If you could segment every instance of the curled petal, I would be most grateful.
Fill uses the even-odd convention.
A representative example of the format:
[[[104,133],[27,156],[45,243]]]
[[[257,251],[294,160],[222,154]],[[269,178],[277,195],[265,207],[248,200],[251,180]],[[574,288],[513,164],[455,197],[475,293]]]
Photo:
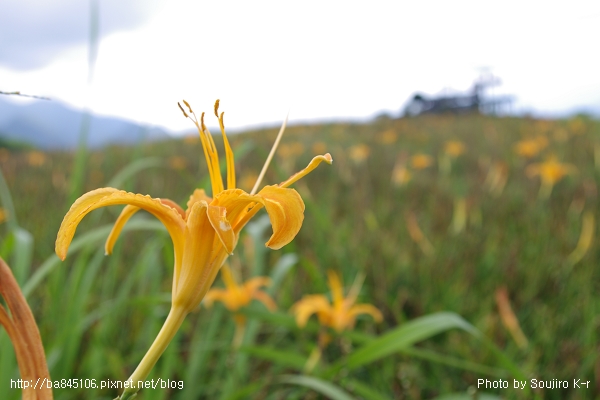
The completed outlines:
[[[303,328],[312,314],[318,313],[323,314],[331,314],[331,307],[326,297],[322,295],[306,295],[291,308],[296,317],[296,322],[299,327]]]
[[[273,230],[273,234],[267,242],[265,246],[275,249],[279,249],[293,240],[301,228],[304,217],[304,212],[305,206],[303,200],[296,190],[274,186],[265,186],[257,195],[253,196],[257,201],[265,206],[266,210],[269,215]]]
[[[285,188],[275,185],[264,187],[257,195],[251,195],[239,189],[226,190],[217,195],[210,205],[227,208],[226,218],[231,223],[235,236],[256,212],[264,205],[269,215],[273,229],[273,234],[266,245],[273,249],[278,249],[289,243],[296,235],[301,227],[303,220],[304,204],[298,192],[293,189]]]
[[[123,228],[126,223],[135,213],[141,209],[140,207],[129,205],[127,205],[122,211],[114,225],[109,235],[105,244],[105,254],[108,255],[112,254],[112,251],[117,240]],[[176,203],[171,200],[167,199],[157,199],[163,204],[167,206],[172,208],[179,213],[182,218],[185,218],[185,213],[181,207]]]
[[[90,212],[98,208],[112,205],[125,204],[135,206],[143,209],[149,212],[158,218],[166,227],[173,241],[176,253],[182,250],[185,225],[184,221],[179,213],[174,209],[165,205],[158,199],[154,199],[148,196],[121,191],[113,188],[100,188],[87,193],[80,197],[71,207],[64,218],[58,232],[55,249],[57,255],[63,260],[66,258],[68,248],[75,233],[77,227],[81,220]]]
[[[140,210],[140,207],[129,205],[127,205],[122,211],[114,225],[106,241],[105,246],[105,254],[108,255],[112,254],[113,249],[117,239],[126,223],[136,212]]]
[[[258,276],[260,277],[255,277],[250,279],[243,284],[245,290],[249,292],[249,293],[253,293],[259,289],[261,287],[270,286],[272,281],[270,277]]]
[[[354,318],[360,314],[366,314],[370,315],[374,318],[376,322],[380,322],[383,320],[383,316],[381,312],[374,306],[370,304],[358,304],[351,307],[348,313],[349,317]]]
[[[185,219],[186,218],[186,214],[184,210],[175,202],[169,199],[166,199],[163,198],[159,199],[161,203],[174,209],[178,212],[183,219]]]
[[[314,157],[305,169],[302,170],[292,176],[287,180],[278,185],[281,187],[287,187],[291,185],[300,179],[308,174],[318,166],[323,161],[329,164],[332,164],[333,160],[330,154],[326,153],[327,154]]]
[[[208,308],[212,307],[213,302],[215,301],[219,301],[224,302],[224,301],[227,297],[227,291],[222,289],[214,288],[215,289],[210,289],[206,294],[202,302]]]
[[[277,307],[273,299],[266,293],[262,291],[258,291],[253,294],[254,298],[260,301],[266,306],[269,311],[274,311],[278,308]]]

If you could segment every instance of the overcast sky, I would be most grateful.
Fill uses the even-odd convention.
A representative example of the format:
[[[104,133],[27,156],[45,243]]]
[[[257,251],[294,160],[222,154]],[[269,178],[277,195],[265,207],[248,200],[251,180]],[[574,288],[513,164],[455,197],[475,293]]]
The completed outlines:
[[[0,91],[19,91],[63,101],[80,108],[88,104],[97,114],[114,115],[180,132],[191,128],[175,104],[184,98],[197,110],[211,111],[214,100],[220,97],[228,128],[236,128],[279,123],[290,109],[290,121],[371,117],[383,111],[397,114],[415,91],[433,95],[453,90],[466,91],[485,67],[503,81],[493,92],[516,95],[515,111],[534,111],[542,115],[556,115],[578,108],[600,108],[600,56],[597,52],[600,28],[600,1],[414,1],[303,1],[299,2],[273,1],[98,0],[100,39],[92,84],[88,85],[90,3],[82,0],[6,0],[0,3]]]

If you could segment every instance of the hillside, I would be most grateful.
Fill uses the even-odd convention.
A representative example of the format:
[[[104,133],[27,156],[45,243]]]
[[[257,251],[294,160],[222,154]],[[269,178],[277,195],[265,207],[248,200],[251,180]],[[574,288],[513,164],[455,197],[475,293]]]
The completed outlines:
[[[237,353],[230,348],[235,324],[221,305],[192,314],[181,332],[181,339],[158,367],[162,378],[186,379],[191,398],[209,398],[243,388],[258,398],[268,398],[264,387],[301,399],[307,392],[287,390],[273,383],[280,374],[301,373],[301,365],[315,347],[315,334],[272,321],[289,321],[289,307],[305,294],[327,293],[326,270],[341,272],[344,286],[349,289],[358,273],[366,274],[359,302],[374,304],[385,316],[380,325],[368,317],[358,318],[355,335],[336,335],[320,360],[315,376],[359,346],[361,335],[379,335],[424,315],[441,311],[455,312],[475,326],[501,352],[495,352],[481,340],[455,329],[385,358],[326,378],[358,397],[360,382],[382,394],[382,398],[434,398],[442,394],[465,392],[480,379],[512,378],[498,353],[515,364],[526,377],[595,380],[599,371],[597,330],[600,278],[598,237],[600,162],[600,122],[583,117],[552,120],[474,115],[459,117],[449,115],[397,119],[381,118],[366,124],[343,123],[289,126],[262,185],[279,183],[306,166],[315,154],[332,153],[333,165],[323,165],[294,185],[306,204],[303,226],[295,240],[281,250],[261,252],[270,233],[257,241],[250,235],[242,236],[230,264],[245,277],[272,273],[284,254],[296,254],[299,260],[271,291],[280,311],[274,319],[253,319],[256,339]],[[104,258],[101,240],[57,266],[31,296],[49,348],[58,348],[67,337],[79,344],[68,353],[57,353],[54,376],[123,376],[132,368],[162,322],[171,289],[172,244],[165,232],[124,232],[112,256]],[[200,140],[192,137],[131,146],[110,146],[92,151],[86,165],[85,191],[104,186],[128,166],[133,174],[118,184],[119,189],[171,199],[184,207],[193,189],[210,185]],[[2,151],[0,165],[14,199],[18,222],[35,237],[33,271],[53,254],[56,232],[70,205],[66,202],[74,155],[68,152]],[[238,187],[250,192],[278,129],[252,131],[229,137],[234,150]],[[86,217],[74,237],[114,222],[121,207],[112,207]],[[562,389],[535,392],[543,399],[591,399],[600,396],[599,387],[586,390]],[[59,334],[65,303],[86,320],[85,333]],[[531,398],[526,392],[489,390],[485,393],[519,399]],[[246,366],[239,375],[231,374],[231,364],[243,354]],[[292,354],[287,360],[270,357],[272,348]],[[223,158],[222,142],[218,134],[214,139]],[[110,318],[97,317],[110,308]],[[68,293],[78,296],[76,301],[67,300]]]
[[[25,143],[41,149],[72,149],[77,146],[84,119],[84,113],[58,101],[50,100],[36,100],[25,103],[16,103],[2,95],[0,99],[0,139]],[[157,140],[169,138],[168,133],[163,130],[145,126],[119,118],[94,115],[88,120],[88,147],[96,148],[112,144],[133,144],[143,140]]]

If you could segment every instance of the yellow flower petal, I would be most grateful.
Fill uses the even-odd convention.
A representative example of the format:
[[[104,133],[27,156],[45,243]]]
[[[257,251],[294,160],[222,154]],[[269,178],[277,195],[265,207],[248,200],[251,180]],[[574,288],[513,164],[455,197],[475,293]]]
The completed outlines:
[[[221,278],[225,284],[227,291],[238,289],[239,287],[233,276],[233,274],[231,270],[227,264],[222,267],[221,272]]]
[[[140,207],[129,205],[127,205],[122,211],[114,225],[106,241],[105,246],[105,254],[108,255],[112,254],[112,251],[117,240],[123,228],[126,223],[135,213],[141,209]],[[186,215],[182,208],[176,203],[171,200],[167,199],[157,199],[163,204],[167,206],[172,208],[179,213],[182,218],[186,218]]]
[[[230,190],[225,190],[215,197],[211,205],[223,207],[227,209],[226,217],[233,229],[234,234],[238,235],[240,230],[260,208],[264,206],[270,218],[274,233],[265,245],[273,249],[278,249],[289,243],[296,235],[301,227],[304,217],[304,204],[298,192],[293,189],[285,188],[274,185],[265,187],[255,195],[248,194],[240,189]]]
[[[205,296],[203,300],[203,304],[208,308],[212,307],[213,302],[216,301],[224,301],[224,300],[227,296],[227,291],[222,289],[214,288],[208,291]]]
[[[196,307],[207,292],[214,281],[217,274],[228,254],[223,246],[210,222],[207,211],[209,207],[203,200],[194,204],[188,216],[185,234],[183,257],[181,265],[175,273],[173,304],[186,308],[189,312]]]
[[[341,305],[344,301],[343,288],[338,275],[332,270],[328,270],[328,283],[332,293],[332,298],[334,306]]]
[[[140,210],[138,206],[127,205],[122,211],[114,225],[106,241],[105,246],[105,254],[108,255],[112,254],[112,251],[117,240],[123,228],[126,223],[136,212]]]
[[[273,299],[266,293],[262,291],[257,291],[252,294],[252,297],[260,301],[266,306],[269,311],[274,311],[278,308],[277,307]]]
[[[261,287],[270,286],[272,280],[268,277],[262,276],[258,276],[260,277],[255,277],[250,279],[244,283],[244,289],[249,292],[252,293],[256,291]]]
[[[190,211],[193,204],[199,201],[204,201],[209,204],[211,203],[213,199],[210,196],[206,195],[205,191],[202,189],[195,189],[193,193],[187,203],[187,209],[185,213],[186,217],[186,219]]]
[[[333,160],[330,154],[326,153],[327,154],[314,157],[306,168],[300,171],[292,176],[287,180],[278,185],[281,187],[289,187],[289,186],[308,174],[317,167],[320,163],[324,161],[329,164],[332,164]]]
[[[183,246],[183,236],[185,224],[183,219],[179,213],[174,209],[165,205],[158,199],[154,199],[148,196],[130,193],[112,188],[100,188],[87,193],[80,197],[71,207],[65,216],[62,223],[57,236],[55,251],[63,261],[66,257],[67,251],[80,221],[90,212],[98,208],[111,205],[126,204],[135,206],[143,209],[151,213],[159,219],[166,227],[173,241],[176,251]]]
[[[211,225],[225,248],[228,254],[232,254],[237,241],[231,225],[226,217],[227,211],[226,207],[210,206],[207,206],[207,215]],[[207,204],[204,201],[203,204]]]
[[[275,249],[279,249],[293,240],[301,228],[304,217],[304,203],[301,197],[296,190],[274,186],[266,186],[258,193],[254,197],[261,200],[258,201],[265,206],[266,210],[269,215],[273,230],[273,234],[266,243],[266,246]]]
[[[311,315],[321,312],[321,313],[326,312],[326,313],[331,311],[331,307],[328,300],[325,296],[316,294],[318,295],[309,295],[305,296],[299,301],[293,305],[292,310],[296,317],[296,322],[299,327],[304,327]]]
[[[370,304],[358,304],[351,307],[348,313],[353,318],[360,314],[366,314],[370,315],[374,318],[376,322],[380,322],[383,320],[383,316],[381,312],[374,306]]]

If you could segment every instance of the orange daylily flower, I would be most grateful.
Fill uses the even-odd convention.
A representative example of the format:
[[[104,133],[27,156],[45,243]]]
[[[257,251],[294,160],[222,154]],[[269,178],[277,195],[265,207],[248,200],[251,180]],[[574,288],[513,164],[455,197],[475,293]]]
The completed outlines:
[[[349,148],[348,153],[350,158],[354,163],[359,164],[363,163],[369,156],[371,151],[369,146],[361,143],[353,146]]]
[[[234,156],[225,132],[223,114],[218,114],[219,100],[217,100],[213,111],[218,118],[224,144],[227,164],[227,188],[225,190],[220,170],[218,153],[212,137],[204,123],[204,112],[199,121],[188,103],[184,101],[188,111],[179,105],[185,117],[190,118],[197,127],[207,163],[212,187],[212,198],[202,189],[196,189],[190,197],[185,210],[172,200],[153,198],[139,194],[130,193],[112,188],[102,188],[86,193],[77,200],[65,216],[58,233],[56,244],[56,254],[64,260],[78,224],[90,212],[101,207],[120,204],[126,205],[117,220],[106,242],[106,253],[110,254],[123,227],[133,214],[142,209],[154,215],[164,224],[172,239],[174,250],[174,265],[172,289],[172,304],[170,312],[154,343],[130,379],[135,383],[145,378],[179,328],[186,315],[197,307],[213,283],[220,268],[236,246],[241,230],[263,206],[269,215],[274,232],[265,245],[273,249],[278,249],[289,243],[297,234],[303,222],[304,203],[297,191],[288,187],[312,171],[322,162],[332,163],[331,154],[314,157],[307,167],[280,184],[266,186],[256,194],[246,192],[236,187]],[[135,387],[124,391],[122,399],[129,398],[138,391]]]
[[[27,161],[30,166],[41,166],[45,163],[47,158],[45,154],[39,151],[31,151],[27,153]]]
[[[261,301],[270,311],[274,311],[278,308],[272,298],[260,288],[271,284],[271,278],[262,276],[252,278],[240,285],[236,281],[233,276],[231,269],[225,264],[221,269],[221,275],[226,287],[225,289],[213,288],[208,291],[203,301],[207,307],[211,307],[214,301],[219,301],[223,303],[227,309],[234,313],[233,317],[236,324],[236,331],[233,344],[236,349],[241,345],[245,329],[246,319],[244,315],[238,313],[239,309],[246,306],[254,299]]]
[[[378,141],[383,144],[392,144],[396,142],[398,137],[397,132],[393,129],[389,129],[382,132],[378,135]]]
[[[339,333],[354,326],[357,315],[364,314],[369,314],[378,322],[382,321],[383,317],[380,311],[374,306],[370,304],[355,304],[360,288],[360,284],[355,284],[348,294],[348,297],[344,298],[342,285],[338,276],[335,272],[330,270],[328,273],[328,284],[332,293],[332,301],[330,302],[325,295],[318,294],[312,295],[307,295],[293,305],[292,310],[296,317],[296,322],[299,327],[304,327],[311,315],[316,314],[321,325],[333,328]]]
[[[221,275],[226,287],[225,289],[214,288],[209,290],[204,299],[204,302],[207,307],[210,307],[214,301],[221,301],[229,311],[235,312],[247,305],[254,299],[261,301],[270,311],[275,311],[277,307],[272,298],[265,292],[259,288],[271,285],[271,278],[262,276],[252,278],[240,285],[234,279],[231,269],[225,264],[221,269]]]
[[[397,163],[392,171],[392,175],[391,180],[394,185],[398,187],[406,185],[412,178],[412,174],[404,164]]]
[[[540,198],[547,198],[550,196],[553,186],[567,175],[575,173],[577,170],[572,164],[561,163],[557,161],[556,157],[552,156],[542,163],[535,163],[528,166],[525,171],[528,177],[540,176],[542,185],[541,185],[539,194]]]
[[[427,154],[419,153],[411,157],[411,164],[412,168],[418,170],[427,168],[433,164],[433,158]]]
[[[531,158],[535,156],[542,150],[546,147],[548,143],[547,139],[543,136],[539,136],[531,139],[525,139],[518,142],[514,145],[514,151],[519,155],[527,158]]]
[[[446,141],[444,147],[444,152],[448,155],[452,157],[457,157],[461,155],[466,151],[466,147],[465,146],[462,142],[455,140],[449,140],[451,141]]]

